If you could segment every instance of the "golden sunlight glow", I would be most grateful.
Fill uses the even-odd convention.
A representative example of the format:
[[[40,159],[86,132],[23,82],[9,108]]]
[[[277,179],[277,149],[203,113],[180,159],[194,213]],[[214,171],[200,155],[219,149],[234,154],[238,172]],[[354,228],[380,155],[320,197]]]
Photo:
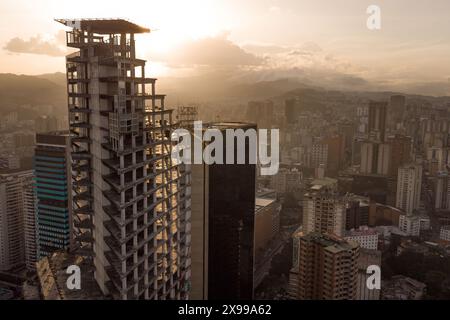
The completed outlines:
[[[220,18],[222,9],[219,2],[204,0],[180,1],[142,1],[119,9],[115,6],[106,6],[103,1],[78,0],[83,3],[73,7],[67,2],[62,3],[54,2],[51,9],[54,17],[61,17],[68,18],[65,13],[70,12],[72,18],[125,18],[143,26],[151,29],[151,33],[138,35],[137,53],[149,60],[149,71],[151,75],[158,76],[168,75],[168,68],[162,63],[152,62],[152,57],[169,54],[175,50],[184,43],[197,39],[214,36],[226,30],[228,26],[224,27],[224,19]]]
[[[136,20],[154,31],[148,36],[149,40],[142,43],[145,49],[155,52],[166,53],[186,41],[214,35],[222,31],[212,13],[218,9],[211,6],[211,1],[196,1],[195,6],[191,1],[181,2],[177,2],[176,10],[169,1],[155,3],[149,2],[142,5],[145,9],[136,13]]]

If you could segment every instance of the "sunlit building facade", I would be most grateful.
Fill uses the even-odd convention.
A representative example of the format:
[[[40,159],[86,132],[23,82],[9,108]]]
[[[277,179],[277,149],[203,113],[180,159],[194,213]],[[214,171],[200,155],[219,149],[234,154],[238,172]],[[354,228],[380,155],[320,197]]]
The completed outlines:
[[[73,204],[74,219],[79,223],[74,229],[76,246],[79,253],[91,256],[95,272],[95,277],[102,291],[116,299],[188,299],[190,272],[190,228],[186,188],[186,173],[171,158],[172,111],[165,107],[165,96],[156,92],[156,79],[145,77],[145,60],[135,58],[135,34],[146,33],[151,31],[123,19],[91,19],[87,20],[57,20],[73,30],[67,32],[67,45],[80,50],[66,57],[69,117],[72,148]]]

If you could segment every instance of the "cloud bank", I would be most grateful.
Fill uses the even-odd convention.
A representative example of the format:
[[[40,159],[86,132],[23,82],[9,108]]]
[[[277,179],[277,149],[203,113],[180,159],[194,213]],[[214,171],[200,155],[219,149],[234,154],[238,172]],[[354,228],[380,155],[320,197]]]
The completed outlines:
[[[206,66],[211,67],[229,67],[252,66],[258,66],[264,63],[264,59],[246,51],[228,39],[226,33],[218,36],[199,39],[183,43],[170,53],[166,55],[153,57],[167,64],[172,67],[202,67]]]
[[[188,75],[204,79],[203,84],[212,87],[214,82],[225,82],[239,84],[273,81],[284,79],[294,79],[304,84],[338,90],[363,91],[399,91],[407,93],[414,93],[434,95],[450,95],[450,84],[447,79],[439,79],[426,81],[418,79],[413,79],[396,69],[383,64],[361,66],[342,57],[334,55],[313,42],[307,42],[293,46],[281,46],[269,44],[248,44],[240,46],[228,39],[226,34],[218,37],[200,39],[185,43],[172,53],[159,60],[171,67],[190,68],[192,72]],[[174,77],[180,76],[181,72],[174,71]],[[151,54],[151,59],[159,58]],[[391,71],[387,74],[386,69]],[[411,66],[409,70],[413,71]]]
[[[61,31],[50,39],[46,39],[40,35],[35,36],[28,39],[24,39],[17,37],[13,38],[8,41],[3,49],[12,53],[24,53],[31,54],[46,55],[56,57],[64,56],[67,52],[65,45],[65,31]]]

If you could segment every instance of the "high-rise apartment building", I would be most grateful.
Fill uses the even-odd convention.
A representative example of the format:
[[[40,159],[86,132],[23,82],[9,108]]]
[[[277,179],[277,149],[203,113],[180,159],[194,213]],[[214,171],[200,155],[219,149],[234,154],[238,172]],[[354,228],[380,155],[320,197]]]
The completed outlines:
[[[271,128],[272,123],[274,114],[274,105],[273,101],[269,100],[263,101],[249,101],[247,106],[246,113],[246,120],[250,122],[257,123],[258,127],[263,128]]]
[[[337,176],[339,171],[342,167],[344,161],[345,155],[345,143],[344,136],[340,134],[336,134],[325,137],[321,142],[327,145],[327,156],[326,169],[328,176]]]
[[[25,260],[26,266],[28,270],[33,271],[36,269],[36,263],[38,259],[37,252],[37,239],[36,232],[37,234],[36,223],[36,196],[34,182],[35,176],[27,174],[22,179],[22,197],[23,219],[24,229],[25,243],[24,241],[25,249]]]
[[[412,214],[414,210],[419,208],[420,202],[421,191],[422,177],[422,166],[418,164],[410,164],[399,167],[397,185],[396,203],[396,207],[404,210],[407,215]]]
[[[306,234],[311,232],[328,233],[334,234],[338,236],[343,236],[346,224],[346,212],[348,202],[346,198],[339,195],[330,186],[318,184],[314,184],[314,181],[308,192],[304,194],[303,207],[303,230]]]
[[[373,101],[369,103],[367,140],[366,139],[360,143],[360,172],[363,174],[387,175],[389,173],[391,154],[394,152],[389,144],[385,143],[387,114],[387,103],[383,102],[375,102]]]
[[[79,20],[57,20],[73,30],[67,32],[67,45],[79,50],[66,57],[69,117],[72,151],[73,219],[79,224],[74,226],[76,246],[79,253],[92,256],[96,279],[102,291],[117,299],[188,299],[190,271],[190,229],[189,218],[186,214],[189,196],[186,192],[184,174],[178,165],[171,160],[172,110],[165,108],[165,95],[156,93],[156,79],[146,77],[145,61],[135,56],[135,35],[151,31],[123,19],[85,19]]]
[[[439,209],[448,210],[450,209],[450,181],[448,171],[438,172],[435,178],[433,178],[434,182],[434,190],[433,188],[434,196],[434,205],[435,209]]]
[[[58,129],[57,121],[58,122],[57,118],[53,116],[48,116],[44,115],[39,117],[35,120],[35,129],[37,133],[43,133],[55,131]]]
[[[302,231],[294,233],[293,262],[293,266],[290,276],[289,294],[293,299],[306,300],[353,300],[357,298],[358,262],[360,248],[356,242],[343,240],[342,238],[333,235],[314,232],[305,235]]]
[[[272,243],[273,244],[279,234],[280,228],[280,220],[281,204],[274,195],[273,197],[266,196],[260,197],[257,196],[255,200],[255,222],[254,231],[255,235],[254,246],[254,279],[253,277],[254,288],[258,288],[258,287],[270,272],[274,250]]]
[[[390,146],[391,152],[390,151],[389,171],[389,175],[396,178],[398,173],[398,168],[403,165],[409,163],[411,160],[412,142],[411,137],[406,136],[398,134],[387,137],[387,141]]]
[[[378,141],[383,142],[385,141],[386,128],[387,116],[387,108],[388,102],[379,102],[371,101],[369,104],[368,127],[368,131],[369,139]]]
[[[285,100],[285,109],[284,107],[286,121],[291,124],[296,122],[302,110],[301,109],[300,100],[297,96],[296,98],[290,98]]]
[[[362,226],[367,226],[369,223],[369,210],[370,198],[354,195],[349,195],[348,200],[346,214],[346,230],[357,229]]]
[[[389,118],[388,116],[390,126],[395,128],[395,125],[399,122],[401,122],[405,113],[406,109],[406,97],[402,95],[394,95],[390,97],[389,106]]]
[[[24,217],[29,215],[29,204],[30,200],[29,185],[33,174],[31,170],[25,171],[13,170],[0,174],[0,271],[4,271],[24,265],[25,261]]]
[[[274,198],[270,198],[256,197],[255,202],[255,240],[254,249],[256,254],[259,251],[264,251],[267,247],[271,240],[279,233],[280,227],[280,218],[281,204]]]
[[[254,246],[255,196],[256,165],[250,164],[247,157],[245,164],[198,164],[192,165],[192,290],[191,299],[253,299]],[[215,129],[223,131],[227,129],[255,129],[255,125],[242,123],[215,123],[204,126],[210,129]],[[250,148],[247,141],[245,146],[246,154]],[[238,147],[235,143],[235,154]],[[224,158],[227,150],[224,150]]]
[[[320,165],[324,165],[325,169],[328,164],[328,159],[329,155],[328,144],[320,142],[319,142],[312,144],[311,151],[311,166],[317,169]]]
[[[387,175],[389,172],[391,154],[395,152],[389,144],[370,141],[362,142],[361,149],[361,162],[360,171],[362,174],[366,174]]]
[[[37,255],[38,259],[48,256],[55,251],[64,250],[69,250],[74,248],[73,230],[73,224],[80,221],[72,221],[72,189],[71,146],[70,134],[67,132],[50,132],[36,135],[36,144],[34,160],[35,188],[37,201],[36,210],[37,240]]]
[[[400,230],[409,236],[413,236],[418,237],[420,234],[421,229],[420,224],[420,216],[418,215],[406,215],[402,214],[399,219],[399,223],[398,225]]]

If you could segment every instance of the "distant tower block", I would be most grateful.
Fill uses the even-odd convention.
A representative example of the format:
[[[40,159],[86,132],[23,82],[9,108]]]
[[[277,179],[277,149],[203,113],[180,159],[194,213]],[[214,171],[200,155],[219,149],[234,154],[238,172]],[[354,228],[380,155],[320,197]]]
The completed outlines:
[[[369,105],[369,137],[370,139],[374,139],[378,141],[384,142],[385,140],[386,129],[387,113],[387,108],[388,102],[379,102],[371,101]]]
[[[198,120],[198,108],[195,106],[179,106],[177,109],[177,113],[178,123],[179,127],[184,128],[192,128],[194,124],[194,121]]]
[[[171,158],[172,111],[165,108],[165,95],[156,94],[156,79],[145,77],[145,61],[135,57],[135,34],[151,32],[150,30],[121,19],[84,19],[80,20],[56,20],[73,29],[66,33],[67,46],[80,50],[66,57],[69,117],[72,151],[72,188],[74,220],[81,222],[75,226],[75,239],[79,254],[92,256],[95,278],[102,291],[116,299],[187,299],[190,285],[190,234],[189,195],[185,190],[184,174]]]

